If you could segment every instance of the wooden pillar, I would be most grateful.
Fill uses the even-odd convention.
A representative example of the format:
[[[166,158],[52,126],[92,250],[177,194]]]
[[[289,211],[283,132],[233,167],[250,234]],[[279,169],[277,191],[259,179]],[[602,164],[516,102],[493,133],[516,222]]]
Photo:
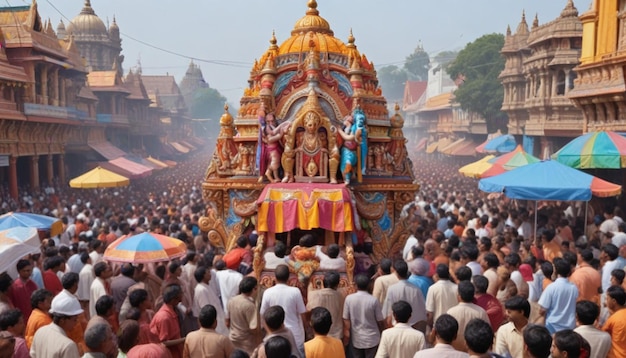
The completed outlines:
[[[41,86],[42,104],[46,105],[50,104],[48,102],[48,66],[44,65],[41,70]]]
[[[58,174],[58,177],[61,183],[61,185],[65,184],[65,169],[64,154],[59,154],[58,161],[58,166],[57,170]]]
[[[11,155],[9,159],[9,188],[10,196],[14,199],[18,199],[18,195],[17,174],[17,157],[12,155]]]
[[[66,86],[67,84],[65,78],[62,78],[61,76],[60,81],[60,106],[67,106],[66,91]]]
[[[30,179],[31,189],[34,189],[39,188],[39,155],[35,155],[30,158],[31,163],[30,170]]]
[[[53,157],[52,153],[47,155],[46,175],[47,181],[49,186],[52,186],[54,175]]]
[[[52,81],[53,85],[52,86],[52,92],[54,92],[50,94],[52,97],[52,105],[57,106],[59,106],[59,73],[58,69],[54,69],[52,75]]]

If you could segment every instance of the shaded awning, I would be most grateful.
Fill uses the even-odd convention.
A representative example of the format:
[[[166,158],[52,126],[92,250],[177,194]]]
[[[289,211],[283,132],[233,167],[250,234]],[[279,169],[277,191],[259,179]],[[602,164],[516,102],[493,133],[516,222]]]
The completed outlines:
[[[449,155],[453,149],[454,149],[464,141],[465,140],[461,138],[454,141],[445,146],[439,145],[438,150],[440,153],[447,154]]]
[[[258,217],[257,230],[263,232],[279,233],[286,232],[296,229],[306,230],[321,228],[335,232],[354,231],[355,219],[350,191],[344,186],[329,184],[281,183],[267,184],[257,201],[258,209]]]
[[[426,153],[430,154],[435,152],[436,151],[439,144],[439,141],[436,141],[428,145],[426,149]]]
[[[475,148],[477,145],[474,141],[468,139],[464,139],[461,143],[458,143],[454,148],[450,149],[448,154],[452,156],[474,156],[476,155]]]
[[[189,152],[191,150],[178,142],[169,142],[168,144],[174,148],[176,150],[181,153],[185,154]]]
[[[159,170],[163,169],[163,167],[152,162],[146,159],[136,155],[132,155],[128,154],[130,155],[125,156],[125,158],[131,161],[142,165],[148,168]]]
[[[433,153],[439,149],[447,147],[448,145],[452,143],[452,139],[448,138],[444,138],[440,139],[436,142],[429,145],[426,150],[426,153],[430,154]]]
[[[161,166],[159,167],[166,168],[170,166],[164,162],[157,159],[151,157],[151,156],[147,156],[149,157],[145,158],[146,160],[151,162],[156,165]]]
[[[93,142],[88,143],[89,146],[101,155],[108,160],[115,159],[127,155],[127,153],[113,145],[113,144],[107,141],[103,141],[99,142]]]
[[[131,179],[137,179],[142,178],[148,176],[152,173],[152,169],[140,164],[134,162],[123,157],[121,157],[116,159],[101,163],[99,164],[104,168],[110,170]]]
[[[181,144],[187,147],[192,151],[196,150],[197,148],[193,145],[187,141],[180,141],[179,144]]]
[[[419,152],[423,150],[427,147],[428,138],[422,138],[417,144],[414,151]]]

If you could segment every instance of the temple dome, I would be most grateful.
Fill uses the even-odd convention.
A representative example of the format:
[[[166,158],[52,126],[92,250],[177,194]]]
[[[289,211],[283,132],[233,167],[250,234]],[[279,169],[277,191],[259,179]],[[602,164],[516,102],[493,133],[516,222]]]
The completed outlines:
[[[109,40],[108,32],[104,23],[95,13],[90,3],[90,0],[85,0],[85,4],[79,15],[72,19],[67,28],[67,33],[75,36],[78,41],[83,40],[99,40],[108,42]]]
[[[334,37],[334,33],[331,29],[328,21],[321,17],[317,8],[317,2],[314,0],[309,0],[306,15],[297,21],[291,33],[291,37],[283,42],[279,48],[279,54],[308,52],[312,41],[315,45],[316,49],[320,52],[328,52],[345,54],[348,50],[344,42]]]

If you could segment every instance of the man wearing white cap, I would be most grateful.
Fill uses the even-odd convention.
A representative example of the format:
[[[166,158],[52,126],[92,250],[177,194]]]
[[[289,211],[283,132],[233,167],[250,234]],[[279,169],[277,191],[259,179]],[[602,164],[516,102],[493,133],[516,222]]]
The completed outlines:
[[[72,295],[64,295],[58,295],[52,300],[50,312],[53,318],[52,323],[39,329],[35,334],[30,352],[31,358],[47,357],[80,358],[80,356],[77,345],[71,339],[67,337],[67,332],[71,330],[77,323],[78,315],[82,314],[83,310],[77,298]]]

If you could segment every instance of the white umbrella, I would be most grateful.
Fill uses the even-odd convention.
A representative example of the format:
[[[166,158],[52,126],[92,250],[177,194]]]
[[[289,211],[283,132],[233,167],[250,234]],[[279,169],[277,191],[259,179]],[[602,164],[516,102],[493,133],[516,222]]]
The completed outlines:
[[[0,232],[0,272],[4,272],[13,267],[18,260],[27,255],[36,253],[40,253],[40,242],[38,232],[35,228],[17,227],[1,231]]]

